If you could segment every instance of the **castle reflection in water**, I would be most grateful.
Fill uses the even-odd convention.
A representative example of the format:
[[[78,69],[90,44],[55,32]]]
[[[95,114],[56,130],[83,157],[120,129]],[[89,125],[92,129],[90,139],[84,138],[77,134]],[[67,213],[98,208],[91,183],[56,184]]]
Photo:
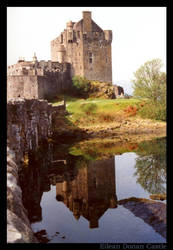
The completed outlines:
[[[111,159],[99,160],[94,162],[90,162],[88,165],[83,166],[79,169],[76,177],[72,181],[68,176],[62,181],[56,183],[56,199],[63,202],[73,213],[74,217],[78,219],[82,216],[88,220],[90,228],[96,228],[100,226],[98,222],[100,218],[105,212],[109,208],[117,208],[117,202],[115,186],[115,162],[114,157],[109,158]]]
[[[94,161],[77,161],[73,159],[67,159],[65,167],[61,166],[48,167],[42,166],[39,168],[31,167],[24,169],[20,180],[22,188],[23,198],[23,203],[27,210],[29,219],[31,223],[37,222],[42,220],[42,209],[40,204],[43,193],[50,191],[52,185],[56,185],[56,193],[55,195],[58,202],[62,202],[72,211],[75,218],[78,219],[82,216],[88,220],[90,229],[99,227],[99,220],[108,208],[117,208],[117,203],[115,179],[115,157],[110,157],[112,158]]]

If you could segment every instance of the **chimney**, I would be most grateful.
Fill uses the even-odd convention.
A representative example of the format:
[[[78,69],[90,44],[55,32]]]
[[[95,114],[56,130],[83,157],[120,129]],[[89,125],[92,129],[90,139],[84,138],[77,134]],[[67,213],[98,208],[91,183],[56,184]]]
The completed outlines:
[[[92,26],[91,25],[92,21],[91,16],[91,12],[89,11],[83,11],[83,32],[91,32],[92,30]]]

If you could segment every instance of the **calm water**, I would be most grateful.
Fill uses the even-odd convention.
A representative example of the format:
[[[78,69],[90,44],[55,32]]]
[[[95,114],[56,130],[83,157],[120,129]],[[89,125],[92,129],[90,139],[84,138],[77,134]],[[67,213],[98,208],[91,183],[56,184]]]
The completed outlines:
[[[133,197],[145,198],[150,199],[150,194],[166,193],[166,173],[165,150],[165,139],[138,145],[136,152],[127,152],[120,155],[115,154],[108,158],[96,157],[97,151],[94,157],[88,157],[86,151],[77,156],[68,155],[63,163],[61,158],[56,165],[49,167],[44,166],[27,169],[23,173],[22,186],[25,206],[28,210],[32,228],[34,232],[39,232],[47,239],[48,243],[110,243],[163,243],[167,241],[149,225],[143,221],[140,217],[136,217],[132,212],[121,205],[116,204],[118,200]],[[26,185],[26,179],[29,184]]]

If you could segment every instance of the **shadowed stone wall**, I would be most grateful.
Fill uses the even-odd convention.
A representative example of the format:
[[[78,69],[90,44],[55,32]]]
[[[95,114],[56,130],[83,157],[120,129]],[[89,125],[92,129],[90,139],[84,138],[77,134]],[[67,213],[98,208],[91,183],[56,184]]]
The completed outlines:
[[[51,135],[52,123],[51,118],[52,120],[52,105],[45,100],[38,100],[34,99],[30,100],[19,99],[21,100],[9,101],[7,105],[7,134],[10,147],[16,154],[16,163],[19,164],[23,156],[26,152],[30,150],[34,151],[38,148],[39,143],[42,139],[47,138]]]
[[[7,138],[8,142],[7,155],[7,243],[18,243],[37,242],[33,234],[29,221],[27,217],[27,213],[23,206],[22,201],[22,193],[21,189],[19,185],[19,179],[18,174],[19,170],[22,166],[26,154],[31,151],[32,152],[36,151],[42,141],[48,139],[52,132],[52,117],[53,109],[51,105],[47,101],[43,100],[24,100],[23,99],[19,100],[11,101],[7,103]]]

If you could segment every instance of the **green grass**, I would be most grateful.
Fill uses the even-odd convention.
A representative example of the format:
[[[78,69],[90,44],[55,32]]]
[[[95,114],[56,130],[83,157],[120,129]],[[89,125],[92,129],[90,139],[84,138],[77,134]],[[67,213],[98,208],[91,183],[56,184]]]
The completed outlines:
[[[70,114],[69,120],[70,118],[70,120],[78,125],[82,125],[82,124],[87,126],[98,125],[102,123],[108,123],[120,120],[124,114],[124,109],[125,109],[129,106],[134,106],[134,105],[138,106],[143,100],[139,99],[85,99],[87,100],[81,99],[79,99],[75,101],[67,101],[67,109]]]
[[[130,105],[134,105],[140,103],[141,101],[141,99],[115,99],[111,100],[107,99],[85,99],[87,100],[81,99],[76,100],[78,101],[72,102],[67,102],[68,106],[67,105],[67,110],[71,113],[75,114],[76,113],[83,113],[83,109],[82,111],[81,106],[83,104],[87,104],[95,103],[98,107],[97,113],[98,112],[100,112],[105,111],[103,112],[110,111],[118,111],[123,109]]]
[[[85,99],[79,99],[69,96],[65,96],[67,111],[70,113],[66,117],[68,121],[76,126],[81,127],[93,127],[98,126],[115,124],[115,122],[120,123],[128,117],[133,117],[138,116],[146,118],[156,119],[156,116],[154,112],[157,108],[156,106],[154,109],[148,108],[150,106],[147,99],[142,98],[118,99],[91,99],[93,98]],[[52,102],[54,106],[58,105],[63,102],[64,96]],[[159,116],[161,114],[162,113],[158,112]],[[157,119],[161,117],[158,117]]]

